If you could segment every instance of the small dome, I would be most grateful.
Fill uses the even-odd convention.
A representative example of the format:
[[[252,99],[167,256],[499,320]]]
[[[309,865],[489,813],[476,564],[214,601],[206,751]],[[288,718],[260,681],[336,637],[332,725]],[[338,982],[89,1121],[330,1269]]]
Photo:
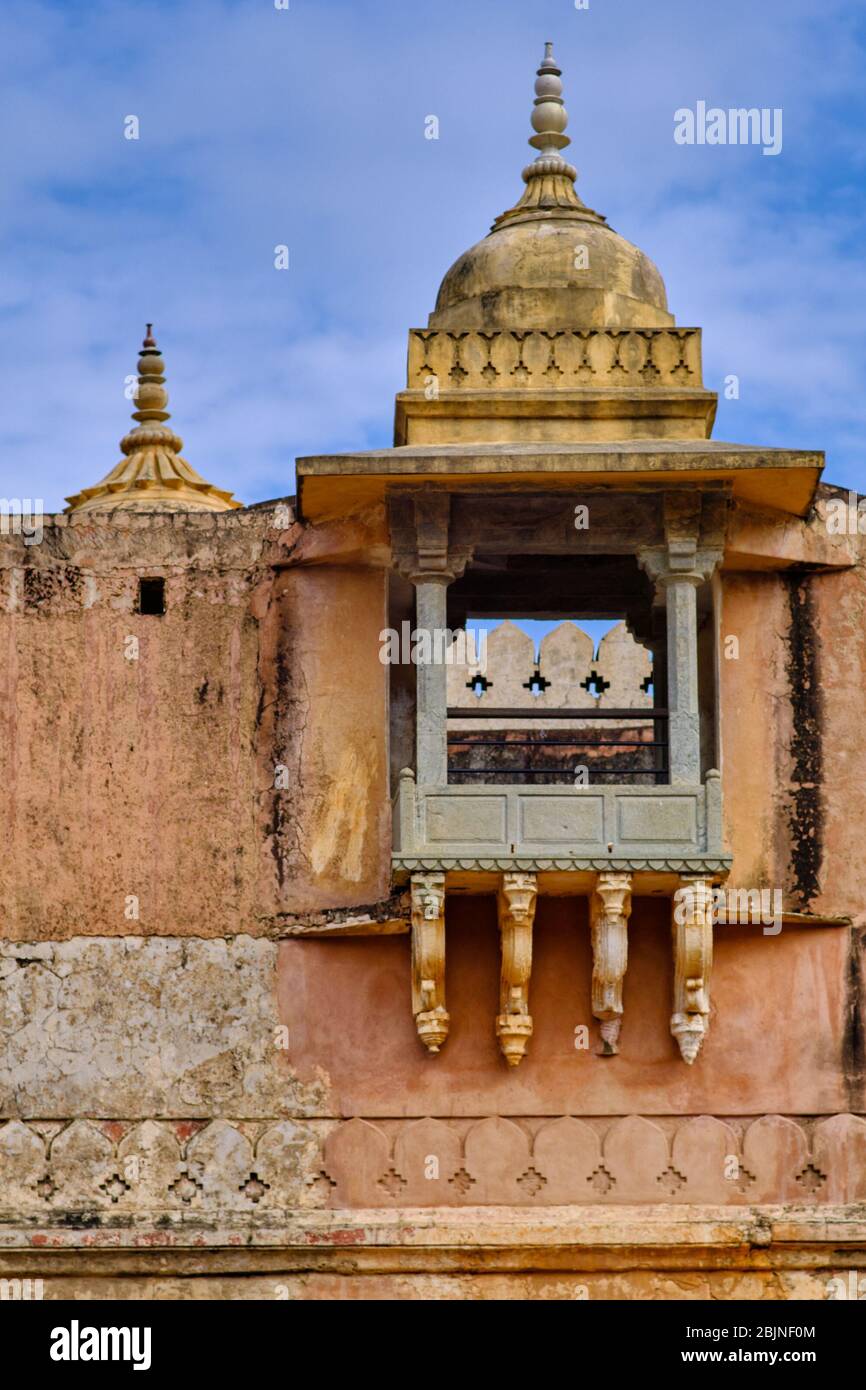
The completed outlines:
[[[603,216],[586,206],[575,193],[576,170],[562,159],[560,152],[570,141],[563,133],[567,119],[561,96],[562,86],[549,43],[538,75],[531,144],[541,152],[523,172],[526,189],[518,204],[499,217],[488,235],[461,256],[444,276],[428,327],[436,330],[551,330],[599,327],[666,327],[674,325],[660,271],[644,253],[610,228]]]
[[[152,325],[148,324],[138,363],[138,379],[133,398],[137,407],[132,416],[138,423],[119,443],[124,456],[102,480],[67,499],[67,512],[118,511],[154,512],[224,511],[241,507],[230,492],[217,488],[204,480],[179,454],[184,442],[166,422],[170,419],[162,355],[152,334]]]
[[[561,329],[613,327],[667,327],[675,322],[668,310],[665,288],[660,272],[643,252],[603,224],[551,217],[541,220],[510,222],[496,229],[457,259],[442,281],[434,311],[429,318],[429,327],[443,330]]]

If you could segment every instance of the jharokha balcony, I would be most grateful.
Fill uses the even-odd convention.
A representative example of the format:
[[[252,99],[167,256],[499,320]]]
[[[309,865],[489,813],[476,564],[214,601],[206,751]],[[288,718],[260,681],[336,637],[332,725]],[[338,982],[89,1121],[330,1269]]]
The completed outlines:
[[[466,643],[454,642],[455,657],[419,663],[413,692],[395,676],[391,702],[403,709],[405,695],[415,698],[415,757],[396,768],[394,860],[396,873],[506,871],[592,873],[611,869],[630,873],[719,875],[727,870],[716,745],[712,572],[716,557],[706,542],[725,498],[668,494],[615,500],[596,494],[580,502],[560,497],[514,497],[488,501],[426,492],[391,504],[398,563],[415,586],[414,621],[422,631],[457,633],[495,623],[474,661]],[[451,551],[441,571],[418,571],[431,534],[448,519]],[[591,540],[565,524],[569,515],[584,504],[593,520]],[[579,622],[601,620],[607,628],[598,648]],[[519,621],[534,618],[545,623],[538,649]],[[536,516],[536,553],[527,553],[522,535]]]
[[[674,913],[674,1008],[670,1024],[685,1062],[694,1062],[707,1029],[712,938],[710,891],[730,868],[723,844],[715,659],[714,572],[720,557],[727,493],[711,483],[706,489],[584,490],[577,494],[520,488],[498,493],[396,486],[389,499],[393,564],[389,612],[394,623],[413,622],[429,653],[410,672],[396,665],[391,674],[391,745],[396,787],[393,827],[393,876],[411,888],[413,1012],[420,1040],[436,1053],[449,1035],[445,1001],[445,896],[495,892],[503,947],[497,1030],[501,1052],[511,1067],[522,1061],[533,1027],[528,1000],[535,905],[539,895],[589,896],[593,951],[593,1007],[607,1051],[616,1052],[622,1016],[628,918],[633,894],[686,895],[686,911]],[[472,660],[465,643],[452,642],[457,659],[440,656],[450,640],[481,625],[494,626],[482,661]],[[538,651],[516,621],[531,619],[545,625]],[[600,621],[607,627],[598,651],[579,621]],[[573,521],[592,518],[585,534]]]

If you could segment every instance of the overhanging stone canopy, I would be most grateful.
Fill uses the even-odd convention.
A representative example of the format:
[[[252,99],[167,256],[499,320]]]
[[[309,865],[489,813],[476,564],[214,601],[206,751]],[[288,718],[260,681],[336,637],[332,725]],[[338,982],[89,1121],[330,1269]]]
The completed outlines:
[[[382,502],[395,488],[439,486],[456,494],[467,491],[532,495],[536,491],[579,492],[588,487],[619,495],[634,489],[730,484],[732,499],[750,506],[796,517],[808,515],[825,462],[821,451],[784,449],[711,440],[634,440],[546,442],[539,437],[536,441],[419,445],[335,455],[300,457],[297,461],[299,515],[313,523],[339,520],[358,508]]]

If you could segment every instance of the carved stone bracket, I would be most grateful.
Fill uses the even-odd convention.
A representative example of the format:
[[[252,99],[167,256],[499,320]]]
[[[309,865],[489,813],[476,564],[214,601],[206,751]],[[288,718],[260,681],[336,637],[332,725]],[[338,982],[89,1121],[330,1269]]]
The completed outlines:
[[[451,498],[448,491],[427,487],[423,489],[403,489],[392,493],[390,505],[390,527],[393,568],[415,583],[438,580],[446,585],[462,574],[471,555],[471,548],[455,546],[451,537]]]
[[[636,552],[639,563],[655,586],[657,602],[663,602],[666,588],[680,583],[697,586],[709,579],[723,557],[729,500],[725,490],[715,493],[669,492],[664,496],[664,545],[639,545]]]
[[[592,1009],[594,1017],[599,1020],[604,1055],[615,1055],[618,1051],[618,1042],[623,1016],[623,985],[627,964],[627,928],[631,907],[632,876],[628,873],[605,872],[598,875],[590,903],[593,962],[592,985]]]
[[[713,900],[711,879],[687,878],[682,880],[673,902],[674,999],[670,1030],[677,1041],[684,1061],[691,1066],[697,1056],[708,1028],[710,1006],[709,989],[713,944],[712,921]]]
[[[498,911],[502,956],[500,991],[500,1013],[496,1020],[496,1031],[502,1052],[509,1066],[516,1067],[526,1053],[533,1026],[529,1008],[529,985],[532,961],[532,933],[537,895],[537,882],[535,874],[519,872],[505,872],[502,877],[498,898]]]
[[[437,1054],[447,1038],[450,1020],[445,1007],[445,876],[442,872],[411,876],[412,1006],[418,1036],[430,1053]]]

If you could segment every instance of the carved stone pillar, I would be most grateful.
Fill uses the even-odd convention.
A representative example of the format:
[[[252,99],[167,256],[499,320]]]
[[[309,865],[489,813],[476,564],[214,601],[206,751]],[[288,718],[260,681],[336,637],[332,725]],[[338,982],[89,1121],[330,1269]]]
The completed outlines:
[[[432,1054],[438,1053],[447,1038],[450,1020],[445,1007],[445,875],[441,873],[415,874],[411,879],[412,967],[412,1007],[419,1039]]]
[[[451,500],[447,492],[427,489],[414,491],[392,499],[390,522],[393,564],[414,585],[416,593],[416,635],[419,639],[416,672],[416,769],[418,785],[439,786],[447,784],[447,587],[464,570],[470,551],[452,546],[449,539]]]
[[[623,1011],[623,985],[627,964],[627,929],[631,906],[631,873],[603,872],[598,875],[590,904],[593,962],[592,985],[592,1010],[594,1017],[600,1021],[600,1031],[603,1043],[603,1055],[617,1054]]]
[[[669,723],[669,757],[670,781],[672,785],[695,785],[700,783],[700,718],[698,694],[696,589],[703,581],[703,576],[695,571],[665,575],[661,581],[666,594],[667,630],[667,668]]]
[[[532,934],[537,894],[537,882],[535,873],[505,872],[502,877],[498,898],[498,910],[502,955],[500,993],[500,1013],[496,1020],[496,1031],[502,1052],[509,1066],[517,1066],[525,1054],[533,1026],[529,1008],[529,985],[532,961]]]
[[[669,780],[672,785],[696,785],[700,783],[700,717],[697,654],[697,588],[710,578],[723,553],[725,498],[695,493],[674,493],[665,495],[664,516],[666,545],[638,548],[638,561],[654,582],[659,602],[664,601],[666,617],[666,661],[669,757]]]
[[[417,780],[420,785],[444,786],[447,782],[447,667],[444,660],[444,637],[447,627],[447,586],[452,577],[449,573],[412,575],[416,591],[416,626],[419,633],[429,634],[429,661],[419,661],[417,668],[416,703],[416,754]]]
[[[672,930],[674,962],[674,989],[671,1031],[678,1043],[683,1060],[690,1065],[695,1061],[708,1028],[710,1005],[709,987],[712,962],[713,934],[713,897],[711,879],[697,878],[683,878],[673,900]]]

